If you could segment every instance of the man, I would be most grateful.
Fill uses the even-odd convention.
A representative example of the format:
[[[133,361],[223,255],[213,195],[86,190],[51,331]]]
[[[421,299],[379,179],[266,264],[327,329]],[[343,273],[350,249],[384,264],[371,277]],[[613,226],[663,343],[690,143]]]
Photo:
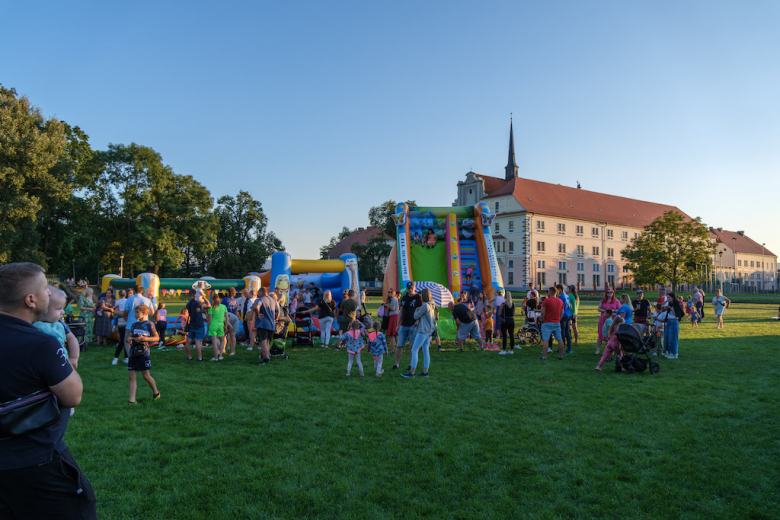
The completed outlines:
[[[254,305],[257,298],[257,289],[246,289],[243,291],[244,297],[242,304],[241,302],[242,315],[244,326],[245,335],[248,342],[248,348],[245,350],[252,351],[256,338],[255,327],[254,329],[253,321],[250,317]]]
[[[701,322],[703,318],[704,306],[703,304],[705,295],[703,291],[699,288],[696,288],[693,297],[694,301],[694,305],[697,311],[698,315],[697,322]]]
[[[461,303],[455,304],[449,301],[448,306],[457,325],[457,340],[459,351],[463,351],[463,347],[467,338],[470,336],[477,341],[480,349],[484,349],[477,319],[467,304]]]
[[[634,322],[647,325],[647,321],[651,306],[651,302],[647,299],[644,296],[643,290],[640,289],[636,291],[636,299],[634,303],[634,314],[633,318]]]
[[[541,360],[546,360],[548,348],[552,349],[552,337],[558,340],[559,361],[563,359],[564,349],[562,338],[560,321],[563,313],[563,301],[557,297],[557,290],[554,285],[548,288],[548,296],[542,304],[541,309],[542,335],[543,343]]]
[[[150,298],[145,297],[145,289],[140,285],[136,285],[134,289],[134,295],[126,300],[124,315],[126,322],[126,331],[132,330],[133,324],[137,322],[134,310],[138,305],[144,305],[148,307],[153,314],[155,310]],[[131,335],[126,333],[125,340],[125,348],[129,358],[130,341]]]
[[[414,312],[417,308],[422,306],[422,301],[420,295],[416,294],[416,287],[414,282],[408,282],[406,286],[407,290],[400,303],[400,325],[398,328],[398,334],[396,346],[395,359],[393,370],[398,369],[402,355],[404,346],[408,339],[410,348],[413,346],[417,321],[414,317]]]
[[[70,453],[63,439],[72,408],[80,405],[83,389],[82,381],[67,359],[56,338],[34,329],[32,322],[46,314],[51,294],[42,267],[31,263],[13,263],[0,267],[0,359],[0,402],[12,401],[42,390],[50,390],[57,396],[61,418],[52,425],[0,441],[0,518],[96,518],[95,496],[91,485]]]
[[[529,289],[527,292],[526,299],[531,299],[531,297],[532,293],[536,292],[534,288],[534,282],[533,284],[532,282],[528,284]]]
[[[345,291],[344,298],[337,308],[336,320],[339,324],[339,337],[340,337],[349,330],[351,324],[355,319],[357,310],[359,305],[355,297],[355,290],[348,290],[350,291]]]
[[[558,298],[563,302],[563,309],[560,322],[563,340],[566,353],[573,353],[572,348],[572,340],[571,325],[572,313],[571,304],[566,291],[569,288],[565,288],[562,284],[557,284],[556,287],[558,294]]]
[[[191,351],[191,347],[194,342],[198,362],[202,362],[202,343],[205,338],[206,334],[205,322],[203,318],[203,312],[211,306],[207,298],[201,296],[202,293],[195,289],[190,289],[189,292],[190,301],[186,305],[189,317],[188,333],[185,342],[185,352],[188,360],[192,360]],[[130,330],[129,324],[127,329]]]
[[[276,326],[276,320],[280,318],[281,310],[276,300],[269,296],[266,288],[261,287],[258,292],[258,297],[255,302],[252,310],[252,314],[254,318],[254,326],[257,330],[257,337],[259,341],[261,352],[260,357],[262,366],[270,363],[270,343],[273,338]]]

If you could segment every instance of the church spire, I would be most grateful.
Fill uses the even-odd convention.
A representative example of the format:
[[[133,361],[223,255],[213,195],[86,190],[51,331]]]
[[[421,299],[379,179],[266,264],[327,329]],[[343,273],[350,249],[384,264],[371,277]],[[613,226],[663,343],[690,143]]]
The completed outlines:
[[[509,143],[508,162],[505,168],[505,179],[508,181],[517,176],[518,172],[518,167],[515,161],[515,154],[513,136],[513,131],[512,120],[510,117],[510,136]]]

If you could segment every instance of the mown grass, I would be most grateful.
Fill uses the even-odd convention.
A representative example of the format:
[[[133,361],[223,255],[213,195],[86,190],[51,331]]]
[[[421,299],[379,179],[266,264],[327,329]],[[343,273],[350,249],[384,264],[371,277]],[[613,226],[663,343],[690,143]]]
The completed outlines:
[[[659,518],[664,517],[775,518],[778,505],[779,456],[778,355],[780,323],[768,319],[776,311],[761,305],[733,306],[727,313],[725,330],[715,330],[711,314],[697,331],[683,324],[679,360],[663,360],[660,375],[595,373],[596,305],[585,303],[581,312],[581,345],[563,361],[540,362],[538,349],[525,348],[512,356],[473,351],[432,352],[431,378],[406,380],[386,360],[383,378],[371,376],[371,356],[363,355],[367,376],[345,378],[346,353],[310,347],[289,349],[290,360],[274,360],[270,366],[258,367],[256,352],[242,352],[219,363],[192,363],[176,352],[153,353],[153,373],[163,397],[154,403],[144,382],[139,383],[139,406],[128,406],[126,367],[110,365],[112,347],[92,347],[82,357],[80,372],[85,382],[85,397],[72,420],[65,440],[95,487],[101,518],[355,518],[440,517],[455,518],[560,517]]]

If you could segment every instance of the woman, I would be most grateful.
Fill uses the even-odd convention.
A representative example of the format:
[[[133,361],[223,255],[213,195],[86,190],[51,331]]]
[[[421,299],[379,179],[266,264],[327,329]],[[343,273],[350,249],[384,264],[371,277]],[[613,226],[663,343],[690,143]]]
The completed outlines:
[[[208,335],[211,337],[214,356],[210,361],[218,361],[223,359],[226,340],[226,334],[230,329],[230,325],[227,319],[227,307],[221,303],[220,295],[216,291],[212,297],[211,306],[208,312]]]
[[[569,297],[572,311],[571,328],[572,332],[574,341],[574,345],[578,345],[578,336],[577,319],[579,304],[580,302],[576,286],[572,285],[569,288]]]
[[[702,291],[699,287],[696,291],[694,296],[695,306],[698,313],[698,320],[699,324],[702,320],[704,315],[704,299],[706,296],[703,290]]]
[[[664,346],[668,353],[664,356],[668,359],[677,359],[678,355],[679,339],[679,322],[678,315],[674,308],[680,305],[675,294],[671,291],[667,291],[666,305],[662,308],[666,313],[666,319],[664,329]],[[683,313],[681,306],[678,310],[680,315]]]
[[[621,294],[620,299],[621,305],[617,312],[617,314],[623,318],[625,324],[629,324],[633,323],[633,309],[631,299],[628,294]]]
[[[310,315],[315,312],[318,312],[320,336],[320,346],[326,349],[329,345],[336,309],[336,305],[332,298],[332,294],[330,290],[326,290],[321,297],[312,308],[301,312]]]
[[[430,357],[429,348],[433,332],[436,328],[435,311],[435,305],[432,301],[430,289],[424,288],[421,292],[422,305],[414,311],[414,317],[418,322],[416,333],[412,347],[411,362],[409,371],[401,376],[407,378],[414,377],[418,360],[418,352],[422,347],[424,359],[423,371],[419,377],[427,377],[430,361]]]
[[[92,288],[87,287],[80,297],[78,305],[80,310],[80,317],[85,321],[85,340],[84,347],[86,348],[92,341],[94,326],[94,313],[96,308],[94,301]]]
[[[731,304],[730,300],[721,294],[721,290],[717,288],[716,292],[716,296],[713,298],[712,302],[714,306],[714,310],[717,320],[717,324],[716,329],[723,329],[723,316],[727,307]]]
[[[397,343],[399,310],[399,304],[398,295],[393,288],[388,291],[386,303],[387,307],[386,308],[388,315],[388,326],[386,335],[388,342],[388,348],[391,349],[395,348]]]
[[[231,352],[231,356],[235,355],[236,343],[236,335],[239,330],[239,323],[240,321],[238,316],[239,308],[238,301],[236,298],[237,292],[235,288],[231,287],[228,291],[228,295],[222,299],[222,303],[226,308],[228,313],[227,316],[230,327],[227,336],[227,346],[230,347]]]
[[[500,307],[498,313],[501,319],[502,350],[499,355],[514,354],[514,326],[515,306],[512,300],[511,292],[507,291],[504,301]],[[510,349],[507,351],[507,335],[510,339]]]
[[[98,299],[96,316],[94,322],[94,330],[97,345],[107,345],[107,341],[112,332],[113,308],[116,302],[113,295],[113,289],[108,288],[105,294]]]
[[[598,312],[600,312],[600,317],[598,325],[598,338],[596,354],[600,353],[602,342],[606,342],[608,340],[602,336],[602,330],[606,317],[605,310],[610,309],[615,313],[620,308],[621,304],[614,296],[614,290],[608,288],[605,292],[605,296],[601,301],[598,308]]]
[[[478,295],[475,306],[475,309],[478,316],[482,316],[485,309],[490,309],[490,302],[486,298],[484,292],[480,292]]]

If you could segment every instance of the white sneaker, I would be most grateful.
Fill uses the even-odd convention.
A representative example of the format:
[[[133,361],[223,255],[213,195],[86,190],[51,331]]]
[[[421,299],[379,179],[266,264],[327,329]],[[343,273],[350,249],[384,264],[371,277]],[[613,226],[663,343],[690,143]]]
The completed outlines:
[[[508,351],[507,350],[506,354],[513,355],[514,355],[514,351],[512,350]]]
[[[210,362],[211,361],[219,361],[219,359],[217,358],[211,358]]]
[[[653,352],[652,354],[653,356],[657,356],[658,355],[657,352]]]
[[[113,365],[117,365],[118,361],[118,358],[115,358],[113,359],[111,364]]]
[[[123,363],[128,364],[128,358],[124,358],[123,361]]]
[[[500,352],[499,350],[499,355],[506,355],[507,353],[506,351],[502,350]]]
[[[253,347],[249,347],[245,350],[250,351],[254,350],[253,349]]]
[[[223,356],[221,356],[217,359],[221,361],[222,359],[223,361]]]
[[[552,348],[549,348],[548,346],[548,353],[552,353],[553,352]]]

